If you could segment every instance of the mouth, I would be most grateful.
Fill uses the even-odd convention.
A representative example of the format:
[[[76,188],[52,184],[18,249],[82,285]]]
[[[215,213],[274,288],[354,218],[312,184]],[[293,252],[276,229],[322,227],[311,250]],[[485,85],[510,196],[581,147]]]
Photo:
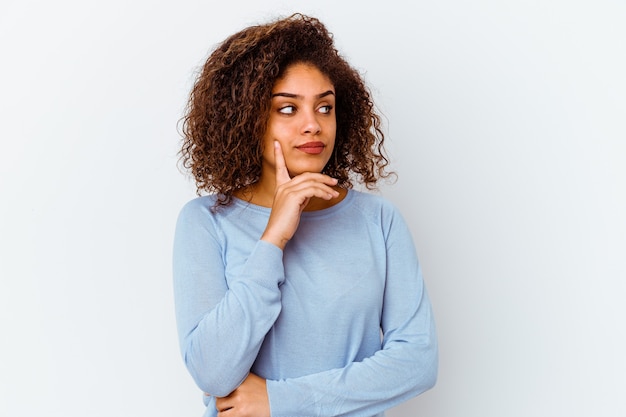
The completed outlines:
[[[323,152],[325,148],[325,144],[322,142],[317,141],[313,142],[308,142],[298,146],[295,148],[305,153],[315,155],[319,154]]]

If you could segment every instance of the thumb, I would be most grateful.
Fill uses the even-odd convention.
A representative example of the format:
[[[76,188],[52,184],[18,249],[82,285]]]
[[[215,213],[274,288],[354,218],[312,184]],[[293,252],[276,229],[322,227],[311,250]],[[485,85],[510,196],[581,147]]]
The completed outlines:
[[[274,141],[275,170],[276,180],[276,186],[281,185],[289,181],[291,178],[289,175],[284,157],[280,143],[278,141]]]

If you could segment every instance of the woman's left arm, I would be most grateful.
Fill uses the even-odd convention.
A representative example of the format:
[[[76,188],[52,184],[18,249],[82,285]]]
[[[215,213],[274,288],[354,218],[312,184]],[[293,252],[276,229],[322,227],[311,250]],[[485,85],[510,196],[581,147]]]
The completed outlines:
[[[394,209],[386,227],[387,273],[381,322],[383,337],[381,349],[372,356],[361,361],[351,363],[347,366],[301,377],[281,380],[267,380],[267,385],[272,417],[300,416],[371,416],[390,408],[433,387],[436,381],[438,368],[438,355],[437,340],[431,305],[423,280],[421,269],[410,233],[400,214]]]

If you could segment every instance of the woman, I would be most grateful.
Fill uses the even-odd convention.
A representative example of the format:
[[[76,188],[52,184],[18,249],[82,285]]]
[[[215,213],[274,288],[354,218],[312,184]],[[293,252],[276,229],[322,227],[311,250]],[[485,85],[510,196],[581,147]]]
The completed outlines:
[[[205,394],[206,416],[383,416],[383,411],[434,386],[437,370],[437,345],[432,314],[409,230],[397,210],[383,198],[351,189],[356,180],[372,189],[379,178],[387,176],[380,122],[362,79],[336,51],[330,34],[319,20],[296,14],[289,18],[243,30],[224,41],[208,59],[192,90],[183,126],[182,162],[194,175],[199,190],[210,194],[190,201],[181,212],[177,225],[174,253],[174,282],[177,319],[181,348],[187,368]]]

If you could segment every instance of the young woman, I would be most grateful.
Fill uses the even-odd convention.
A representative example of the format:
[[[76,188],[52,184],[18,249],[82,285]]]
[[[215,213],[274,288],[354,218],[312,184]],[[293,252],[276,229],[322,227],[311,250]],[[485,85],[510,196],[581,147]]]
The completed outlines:
[[[187,368],[205,395],[206,416],[296,417],[311,416],[383,416],[383,411],[434,386],[437,372],[437,344],[432,312],[409,231],[399,212],[384,198],[351,189],[355,181],[373,189],[378,179],[387,176],[382,133],[369,93],[358,73],[339,55],[327,30],[317,19],[295,14],[289,18],[246,29],[228,38],[210,55],[192,90],[183,126],[182,162],[195,178],[198,190],[209,194],[190,201],[179,214],[174,247],[174,286],[180,345]]]

